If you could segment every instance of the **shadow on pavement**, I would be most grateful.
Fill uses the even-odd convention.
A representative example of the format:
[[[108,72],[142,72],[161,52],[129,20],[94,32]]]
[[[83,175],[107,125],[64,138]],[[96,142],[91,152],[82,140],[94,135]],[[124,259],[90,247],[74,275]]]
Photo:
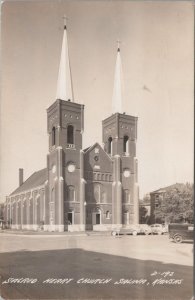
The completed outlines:
[[[165,299],[170,300],[187,300],[191,298],[193,293],[193,268],[188,266],[184,266],[173,264],[164,264],[160,262],[149,260],[146,261],[88,251],[81,249],[67,249],[65,250],[39,251],[23,251],[0,254],[0,272],[1,276],[0,295],[5,299],[66,299],[70,300],[75,299],[105,299],[152,300],[161,300]],[[37,278],[37,283],[2,283],[10,278]],[[42,283],[49,278],[58,279],[74,279],[67,283]],[[86,279],[111,279],[110,281],[102,283],[84,283],[83,280]],[[170,283],[170,279],[177,280],[177,283]],[[125,285],[122,279],[129,280]],[[133,279],[139,281],[131,283]],[[165,280],[168,282],[161,282]]]

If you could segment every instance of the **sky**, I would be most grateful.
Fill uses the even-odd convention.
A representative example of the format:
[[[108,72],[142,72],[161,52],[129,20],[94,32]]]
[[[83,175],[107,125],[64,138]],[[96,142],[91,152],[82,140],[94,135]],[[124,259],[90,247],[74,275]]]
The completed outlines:
[[[24,168],[24,179],[28,178],[33,172],[46,167],[46,156],[48,152],[47,118],[46,110],[56,99],[57,81],[63,33],[63,15],[68,16],[68,41],[75,102],[85,104],[85,129],[83,137],[83,148],[92,145],[95,141],[102,143],[102,120],[111,115],[115,65],[117,52],[117,39],[120,43],[124,85],[123,111],[131,115],[138,116],[138,137],[137,141],[138,179],[140,190],[140,197],[159,188],[179,182],[193,182],[193,126],[194,70],[193,66],[194,44],[194,16],[193,1],[86,1],[44,1],[4,1],[1,7],[1,121],[0,149],[1,153],[0,202],[18,186],[18,168]]]

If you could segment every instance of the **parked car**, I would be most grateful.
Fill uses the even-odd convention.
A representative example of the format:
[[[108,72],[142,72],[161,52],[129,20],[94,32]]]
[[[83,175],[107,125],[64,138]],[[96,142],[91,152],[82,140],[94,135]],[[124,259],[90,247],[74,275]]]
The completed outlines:
[[[180,243],[186,240],[193,241],[194,237],[194,225],[192,224],[185,223],[181,224],[177,223],[171,223],[168,228],[169,232],[169,238],[174,240],[175,243]]]
[[[141,231],[139,224],[135,225],[133,224],[131,225],[127,225],[120,228],[113,229],[111,233],[113,236],[120,235],[126,235],[130,234],[135,235],[139,234]]]
[[[145,224],[141,224],[139,225],[140,229],[140,233],[143,234],[148,235],[152,233],[151,227],[149,225]]]
[[[161,235],[167,232],[167,231],[166,227],[161,224],[152,224],[151,227],[152,234],[156,234]]]

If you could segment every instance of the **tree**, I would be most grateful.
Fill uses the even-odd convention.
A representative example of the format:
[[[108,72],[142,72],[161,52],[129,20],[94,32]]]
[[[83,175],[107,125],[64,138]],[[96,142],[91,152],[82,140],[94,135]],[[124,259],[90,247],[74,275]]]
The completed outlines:
[[[143,224],[148,223],[148,217],[149,219],[148,213],[148,209],[146,207],[142,206],[140,206],[139,211],[139,215],[140,223]]]
[[[193,208],[194,204],[193,191],[193,185],[189,183],[185,183],[187,184],[176,184],[167,188],[164,193],[163,193],[159,199],[158,207],[155,208],[155,213],[154,211],[156,222],[169,222],[167,223],[174,222],[187,222],[192,223],[194,220]]]
[[[143,203],[147,203],[150,202],[150,194],[145,194],[143,198]]]
[[[2,203],[0,203],[0,218],[1,220],[4,219],[4,204]]]
[[[149,214],[148,206],[150,206],[150,194],[146,194],[146,196],[145,194],[142,201],[140,198],[139,205],[140,203],[139,208],[139,222],[142,224],[148,224],[149,222],[150,217]]]

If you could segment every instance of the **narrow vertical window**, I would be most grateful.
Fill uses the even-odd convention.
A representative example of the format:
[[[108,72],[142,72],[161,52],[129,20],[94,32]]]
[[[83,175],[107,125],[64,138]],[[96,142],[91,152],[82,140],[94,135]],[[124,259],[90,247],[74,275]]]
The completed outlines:
[[[68,125],[67,132],[67,143],[70,144],[74,144],[74,127],[72,125]]]
[[[106,219],[110,219],[110,212],[108,211],[106,211]]]
[[[51,195],[51,202],[55,202],[55,193],[54,188],[52,188]]]
[[[73,186],[68,186],[67,194],[69,195],[67,195],[68,201],[75,201],[75,187]]]
[[[107,196],[105,190],[102,194],[101,201],[102,203],[106,203],[106,199],[107,201],[106,196]]]
[[[52,146],[54,146],[56,142],[56,136],[55,127],[53,127],[52,130]]]
[[[123,143],[123,151],[125,154],[129,154],[129,148],[128,150],[129,146],[128,148],[129,144],[129,137],[128,136],[124,136]]]
[[[111,154],[112,156],[112,137],[109,137],[108,142],[108,154]]]
[[[129,212],[127,211],[126,210],[123,214],[123,224],[127,224],[125,225],[129,224]]]
[[[123,195],[123,199],[124,203],[130,203],[130,194],[128,189],[125,189]]]
[[[95,202],[98,203],[100,202],[100,185],[98,184],[94,184],[93,187],[93,194]]]

